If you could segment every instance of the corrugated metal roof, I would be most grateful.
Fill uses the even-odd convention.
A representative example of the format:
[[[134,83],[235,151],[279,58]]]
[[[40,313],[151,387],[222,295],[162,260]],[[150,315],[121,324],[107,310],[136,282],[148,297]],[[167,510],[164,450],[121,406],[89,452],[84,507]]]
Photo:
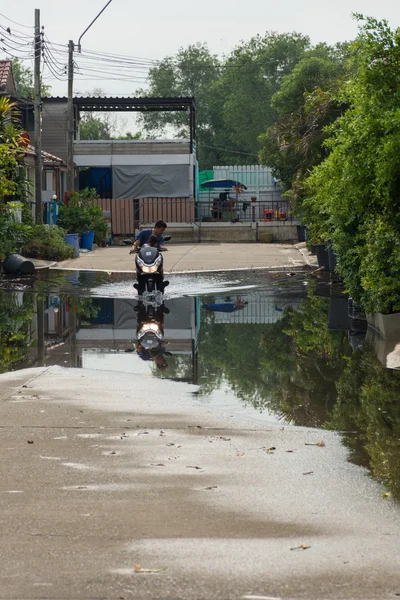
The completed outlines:
[[[125,96],[121,97],[93,96],[86,97],[82,96],[75,96],[72,103],[81,110],[92,111],[90,110],[109,111],[159,111],[163,110],[168,111],[184,111],[189,108],[194,109],[195,105],[195,101],[194,97],[137,97]],[[42,98],[43,103],[67,103],[67,97],[55,96],[57,97],[46,97]]]
[[[15,85],[13,73],[12,68],[12,60],[0,60],[0,92],[7,92],[11,93],[15,92]],[[12,79],[12,85],[11,89],[7,89],[7,85],[9,81],[10,75]]]
[[[65,164],[65,161],[59,157],[44,151],[42,151],[42,159],[44,164],[52,164],[56,163]],[[36,150],[34,146],[30,144],[26,147],[25,154],[28,155],[35,156],[36,154]]]

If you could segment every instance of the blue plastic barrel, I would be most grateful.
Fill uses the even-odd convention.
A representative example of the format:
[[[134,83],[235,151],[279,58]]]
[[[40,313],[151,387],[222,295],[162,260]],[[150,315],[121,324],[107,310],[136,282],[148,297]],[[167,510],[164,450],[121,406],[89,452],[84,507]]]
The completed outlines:
[[[94,231],[87,231],[82,234],[81,239],[81,243],[80,245],[82,249],[92,250],[94,239]]]
[[[75,248],[76,256],[76,257],[80,257],[79,244],[79,238],[78,234],[68,234],[64,236],[64,241]]]

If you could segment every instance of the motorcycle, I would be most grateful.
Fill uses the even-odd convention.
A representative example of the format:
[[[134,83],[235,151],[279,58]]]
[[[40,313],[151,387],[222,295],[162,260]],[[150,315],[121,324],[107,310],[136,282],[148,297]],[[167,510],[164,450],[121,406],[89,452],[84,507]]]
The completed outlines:
[[[139,296],[143,296],[147,298],[147,302],[152,302],[160,303],[165,289],[170,283],[164,280],[162,249],[155,247],[145,246],[136,252],[135,262],[137,279],[137,283],[134,284],[134,288],[138,291]],[[162,241],[168,241],[172,238],[169,236],[165,236]]]

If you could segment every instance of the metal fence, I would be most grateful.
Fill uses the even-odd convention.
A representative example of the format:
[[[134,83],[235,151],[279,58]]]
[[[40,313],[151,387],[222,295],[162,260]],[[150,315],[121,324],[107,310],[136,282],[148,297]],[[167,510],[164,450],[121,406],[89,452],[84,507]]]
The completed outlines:
[[[251,201],[241,199],[222,201],[218,199],[203,200],[197,203],[196,210],[196,222],[256,222],[287,221],[291,221],[293,217],[287,200],[277,200]]]
[[[161,218],[168,223],[190,223],[211,222],[230,223],[245,222],[249,223],[254,222],[291,221],[293,217],[287,200],[281,198],[280,194],[260,194],[261,198],[253,201],[248,197],[241,194],[237,199],[220,200],[214,197],[204,197],[196,201],[192,198],[155,198],[133,199],[96,199],[95,203],[110,214],[112,236],[132,236],[141,224],[152,224]]]

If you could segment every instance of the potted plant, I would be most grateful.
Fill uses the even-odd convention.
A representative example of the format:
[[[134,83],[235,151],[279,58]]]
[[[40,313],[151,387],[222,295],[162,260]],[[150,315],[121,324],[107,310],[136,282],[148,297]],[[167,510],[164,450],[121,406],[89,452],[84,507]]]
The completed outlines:
[[[81,247],[91,251],[95,237],[105,236],[107,225],[102,213],[102,209],[93,202],[97,195],[95,189],[86,188],[85,190],[71,194],[68,204],[60,206],[59,216],[57,224],[67,231],[67,234],[81,237]]]

